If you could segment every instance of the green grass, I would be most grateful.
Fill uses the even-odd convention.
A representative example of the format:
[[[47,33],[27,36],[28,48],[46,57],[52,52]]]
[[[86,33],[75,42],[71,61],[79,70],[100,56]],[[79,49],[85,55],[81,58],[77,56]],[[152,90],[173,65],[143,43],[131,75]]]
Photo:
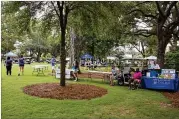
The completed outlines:
[[[88,118],[92,119],[101,118],[113,118],[111,119],[120,118],[152,118],[179,119],[179,109],[166,107],[162,107],[160,104],[161,102],[170,103],[162,94],[158,92],[140,89],[134,91],[128,90],[128,87],[124,86],[123,87],[117,86],[111,87],[107,84],[101,83],[101,80],[97,81],[92,81],[80,80],[79,82],[67,81],[67,83],[72,83],[89,84],[99,86],[108,89],[108,94],[102,97],[89,100],[64,100],[46,99],[35,97],[30,96],[23,93],[22,89],[24,86],[39,83],[54,82],[58,82],[60,81],[47,74],[50,72],[50,65],[49,67],[49,71],[46,72],[46,76],[40,76],[32,75],[32,65],[25,65],[25,75],[19,77],[17,76],[18,70],[18,65],[14,65],[12,71],[12,76],[6,76],[5,69],[2,65],[2,103],[1,107],[2,111],[2,119],[15,118],[75,118]]]

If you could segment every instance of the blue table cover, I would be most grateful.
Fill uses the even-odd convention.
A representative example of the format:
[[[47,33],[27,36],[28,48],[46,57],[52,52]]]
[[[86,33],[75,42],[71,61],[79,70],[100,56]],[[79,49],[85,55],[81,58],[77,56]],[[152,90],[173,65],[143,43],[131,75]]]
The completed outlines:
[[[179,80],[177,79],[163,79],[155,77],[142,77],[142,86],[143,88],[154,89],[159,89],[178,91],[179,89]]]

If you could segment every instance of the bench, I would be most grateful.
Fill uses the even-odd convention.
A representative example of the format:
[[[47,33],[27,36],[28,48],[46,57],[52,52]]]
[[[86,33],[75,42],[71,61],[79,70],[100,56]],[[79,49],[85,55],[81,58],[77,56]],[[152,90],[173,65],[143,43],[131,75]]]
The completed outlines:
[[[110,79],[111,72],[107,72],[95,71],[88,71],[88,79],[89,77],[92,81],[93,74],[95,74],[98,78],[98,75],[101,80],[102,78],[102,82],[107,81],[111,80]]]

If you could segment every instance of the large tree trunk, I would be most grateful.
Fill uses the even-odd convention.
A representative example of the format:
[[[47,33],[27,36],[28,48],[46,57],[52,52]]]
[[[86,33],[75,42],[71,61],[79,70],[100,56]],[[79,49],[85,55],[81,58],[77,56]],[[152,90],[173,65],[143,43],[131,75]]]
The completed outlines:
[[[66,30],[67,20],[68,12],[69,8],[68,10],[67,6],[65,6],[65,2],[63,1],[62,0],[60,4],[60,1],[57,1],[57,3],[59,10],[60,14],[59,18],[60,20],[61,40],[61,52],[60,50],[61,54],[60,58],[61,60],[61,73],[60,86],[65,86],[65,75],[66,59],[66,54],[65,45],[66,47],[65,38]]]
[[[62,31],[61,34],[61,57],[60,55],[61,63],[61,77],[60,84],[61,86],[65,86],[65,74],[66,60],[66,56],[65,43],[65,29],[60,30]]]
[[[160,68],[164,68],[165,58],[165,53],[166,47],[170,40],[170,39],[172,36],[168,31],[167,32],[165,28],[165,31],[163,28],[165,21],[166,20],[162,19],[161,15],[158,19],[157,31],[158,43],[157,58],[157,63],[159,64]]]
[[[170,39],[170,37],[168,37],[164,34],[165,33],[161,31],[161,32],[158,36],[158,43],[157,58],[158,58],[157,61],[160,67],[163,68],[164,68],[165,58],[165,53],[166,47]]]
[[[40,62],[40,58],[42,53],[39,52],[37,55],[37,62]]]

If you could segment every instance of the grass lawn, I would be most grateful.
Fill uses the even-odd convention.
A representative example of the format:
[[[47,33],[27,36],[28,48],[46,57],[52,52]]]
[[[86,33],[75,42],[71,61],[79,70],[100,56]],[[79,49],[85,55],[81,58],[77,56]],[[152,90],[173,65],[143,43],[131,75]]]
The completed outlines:
[[[32,75],[32,64],[30,65],[25,65],[25,71],[24,76],[17,76],[18,72],[18,65],[13,65],[12,76],[6,76],[5,69],[2,65],[2,85],[1,83],[2,89],[2,102],[1,107],[2,115],[2,119],[17,118],[61,118],[90,118],[94,119],[99,118],[113,118],[111,119],[120,118],[153,118],[178,119],[179,119],[179,109],[167,107],[162,106],[161,103],[170,103],[168,99],[165,98],[162,94],[158,92],[140,89],[133,91],[127,89],[129,88],[125,86],[123,87],[118,86],[110,87],[109,85],[101,83],[101,80],[97,81],[90,81],[80,80],[79,82],[67,81],[67,83],[72,83],[89,84],[99,86],[108,89],[108,94],[100,98],[96,98],[91,100],[64,100],[46,99],[35,97],[30,96],[23,93],[22,88],[27,85],[39,83],[45,83],[58,82],[60,81],[53,76],[47,75],[50,71],[50,65],[49,67],[49,71],[46,72],[46,76],[40,76]]]

